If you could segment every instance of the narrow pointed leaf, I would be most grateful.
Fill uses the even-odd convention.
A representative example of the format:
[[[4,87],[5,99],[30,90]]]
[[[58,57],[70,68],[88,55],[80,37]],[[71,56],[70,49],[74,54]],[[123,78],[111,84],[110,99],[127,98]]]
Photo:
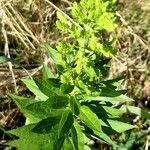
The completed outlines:
[[[59,123],[58,136],[59,137],[61,137],[68,133],[71,128],[73,124],[73,117],[72,113],[68,108],[62,115],[61,119]]]
[[[76,122],[74,122],[74,126],[72,128],[71,133],[72,139],[74,146],[76,149],[77,150],[82,150],[83,149],[84,150],[84,142],[85,144],[84,139],[83,133],[78,123]]]
[[[43,71],[42,69],[43,73],[43,79],[45,80],[49,78],[53,78],[54,76],[51,70],[48,66],[47,64],[43,64]]]
[[[28,89],[36,95],[37,99],[44,101],[48,99],[48,97],[44,94],[43,94],[36,84],[34,80],[32,79],[22,79],[23,83],[27,86]]]
[[[90,110],[91,109],[86,106],[81,106],[80,109],[80,115],[79,116],[80,118],[85,124],[87,126],[93,130],[97,131],[101,131],[101,126],[98,118],[95,113]]]
[[[50,56],[53,60],[56,65],[59,64],[60,64],[58,56],[58,54],[57,50],[56,50],[51,47],[49,46],[51,45],[45,44],[45,48],[46,48]]]
[[[139,116],[150,120],[150,112],[143,110],[140,108],[133,106],[128,106],[124,105],[120,108],[125,114],[126,112],[135,114]]]

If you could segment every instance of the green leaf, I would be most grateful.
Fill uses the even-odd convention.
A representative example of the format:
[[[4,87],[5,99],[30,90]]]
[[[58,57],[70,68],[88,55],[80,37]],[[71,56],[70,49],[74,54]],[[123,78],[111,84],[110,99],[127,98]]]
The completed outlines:
[[[0,56],[0,63],[4,63],[9,62],[9,58],[8,58],[5,56]]]
[[[54,78],[54,76],[51,70],[47,65],[48,64],[43,64],[43,79],[45,80],[49,78]]]
[[[109,32],[113,31],[116,27],[117,26],[114,22],[115,19],[111,19],[115,16],[111,13],[107,12],[103,13],[99,18],[97,23],[101,26],[99,27],[101,27]]]
[[[113,141],[108,137],[110,136],[108,136],[104,133],[103,132],[101,128],[100,120],[98,119],[97,115],[93,112],[86,106],[81,106],[80,114],[79,116],[80,118],[85,124],[87,126],[91,129],[93,130],[94,134],[95,134],[97,135],[108,143],[112,145],[115,145]]]
[[[111,118],[114,117],[112,118],[116,117],[115,118],[122,115],[124,112],[122,110],[107,106],[103,105],[105,106],[98,104],[94,105],[90,104],[92,105],[88,105],[92,111],[96,114],[98,114],[96,115],[100,118]]]
[[[50,56],[53,60],[56,65],[60,64],[58,56],[58,54],[57,50],[54,49],[47,44],[44,45],[48,52]]]
[[[51,132],[53,130],[54,126],[55,126],[59,123],[61,116],[54,116],[56,117],[51,117],[41,120],[32,130],[33,132],[41,134],[47,134]]]
[[[123,103],[126,102],[130,102],[134,101],[134,100],[130,98],[125,95],[122,94],[121,91],[117,91],[108,87],[100,87],[101,91],[101,92],[100,96],[96,97],[87,97],[85,98],[91,101],[102,101],[114,103],[119,102]]]
[[[26,107],[26,109],[30,111],[31,115],[32,113],[33,115],[43,119],[45,118],[59,115],[63,113],[68,102],[68,97],[67,100],[65,96],[65,98],[62,96],[55,96],[57,97],[52,97],[47,100],[48,101],[41,102],[37,102]]]
[[[39,121],[40,119],[41,118],[37,117],[28,110],[27,111],[26,107],[36,102],[35,100],[19,96],[14,95],[10,95],[10,96],[17,105],[18,107],[24,115],[26,118],[26,125],[30,123],[34,123]]]
[[[59,81],[59,79],[51,78],[53,79],[50,78],[46,80],[39,80],[35,79],[35,82],[38,87],[41,91],[42,92],[46,95],[46,96],[51,97],[56,95],[57,94],[55,93],[60,94],[60,84],[58,83]]]
[[[22,79],[23,83],[26,85],[29,90],[35,94],[37,99],[44,101],[48,99],[48,97],[40,91],[40,90],[33,79]]]
[[[110,144],[114,147],[118,146],[115,144],[116,143],[112,141],[108,135],[102,132],[95,131],[93,132],[101,138],[101,139],[105,140],[106,143]]]
[[[63,84],[62,84],[60,88],[61,88],[62,93],[67,94],[71,93],[73,91],[74,87],[74,85],[70,85],[70,84],[65,83]]]
[[[128,106],[124,105],[120,108],[125,114],[126,112],[135,114],[139,116],[150,120],[150,112],[143,110],[141,108],[133,106]]]
[[[5,56],[0,56],[0,63],[4,63],[11,62],[13,64],[15,64],[20,66],[19,62],[18,62],[15,60],[11,58],[9,58]]]
[[[85,124],[87,126],[93,130],[97,131],[101,131],[101,126],[98,118],[95,113],[90,110],[91,109],[86,106],[81,106],[80,109],[80,115],[79,116],[80,118]]]
[[[62,150],[63,148],[62,147],[65,140],[65,136],[64,136],[60,138],[54,143],[54,150]]]
[[[70,97],[70,106],[73,113],[77,116],[79,115],[80,111],[80,105],[78,101],[77,101],[75,97]]]
[[[59,125],[58,133],[58,137],[61,137],[68,133],[71,128],[73,124],[73,117],[72,112],[68,109],[67,108],[65,112],[64,110],[64,114],[63,112]]]
[[[74,125],[71,130],[71,135],[74,146],[76,150],[84,150],[84,137],[81,129],[78,123],[76,122],[74,122]]]
[[[71,139],[70,137],[69,139],[68,135],[65,139],[62,149],[63,150],[76,150],[74,147],[73,143]]]
[[[110,97],[104,96],[106,97],[99,96],[101,97],[88,98],[89,99],[92,101],[102,101],[114,103],[119,102],[123,103],[126,102],[131,102],[134,100],[124,95],[119,95],[121,96],[114,97]]]
[[[103,81],[100,83],[107,85],[105,86],[113,87],[115,89],[119,86],[120,86],[123,81],[125,77],[119,77],[114,79]]]
[[[20,96],[16,96],[16,95],[11,94],[9,95],[17,105],[21,110],[25,108],[27,107],[25,106],[27,106],[36,102],[38,102],[36,100],[24,97]]]
[[[33,130],[37,124],[33,124],[31,125],[23,126],[23,127],[15,129],[8,131],[7,132],[7,133],[15,135],[20,138],[13,141],[7,142],[7,145],[9,145],[17,148],[21,150],[54,150],[53,146],[55,142],[57,139],[57,131],[55,127],[53,128],[49,134],[45,134],[37,133],[33,132]]]
[[[116,116],[120,116],[124,113],[123,112],[122,110],[111,107],[107,106],[102,106],[106,112],[110,115],[114,117]]]
[[[101,122],[103,125],[113,129],[114,130],[119,133],[121,133],[134,128],[134,126],[130,124],[122,122],[123,121],[118,121],[117,118],[115,119],[106,119],[106,120],[104,123],[101,119]]]

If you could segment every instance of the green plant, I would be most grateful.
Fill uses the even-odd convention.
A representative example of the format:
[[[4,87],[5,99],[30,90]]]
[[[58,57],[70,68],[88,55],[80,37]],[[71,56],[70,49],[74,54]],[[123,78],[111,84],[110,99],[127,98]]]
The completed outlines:
[[[120,105],[116,105],[132,101],[133,100],[122,94],[125,92],[117,90],[120,79],[106,80],[107,72],[109,68],[109,64],[111,57],[116,53],[112,46],[112,41],[105,41],[103,37],[116,28],[116,18],[114,14],[114,7],[115,1],[95,0],[96,1],[85,0],[81,0],[80,4],[74,3],[71,13],[73,20],[59,12],[57,12],[58,20],[56,24],[59,29],[69,35],[72,42],[61,42],[57,44],[56,49],[52,48],[46,44],[45,46],[47,49],[56,66],[57,74],[53,75],[45,64],[43,67],[43,79],[24,79],[22,80],[26,85],[35,95],[35,99],[31,99],[23,97],[12,95],[11,96],[14,101],[26,117],[26,125],[22,127],[8,131],[7,133],[17,136],[15,140],[8,142],[8,145],[14,146],[21,150],[77,150],[91,149],[90,148],[87,143],[88,139],[96,138],[113,146],[116,147],[116,144],[110,139],[109,135],[117,133],[121,133],[134,127],[126,122],[122,116],[125,111],[121,109]]]

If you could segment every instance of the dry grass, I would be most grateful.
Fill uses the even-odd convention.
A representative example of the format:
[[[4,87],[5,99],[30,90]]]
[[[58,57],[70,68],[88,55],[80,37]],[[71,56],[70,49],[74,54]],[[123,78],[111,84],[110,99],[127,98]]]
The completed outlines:
[[[139,1],[137,4],[137,1],[132,1],[132,3],[129,1],[123,1],[124,6],[118,15],[120,17],[121,23],[121,24],[117,30],[116,37],[116,45],[119,49],[118,58],[120,61],[122,65],[121,65],[117,62],[114,61],[113,68],[114,76],[123,75],[127,76],[127,81],[126,79],[125,87],[130,89],[130,95],[137,99],[141,99],[146,98],[148,103],[150,96],[150,75],[149,77],[150,71],[150,37],[149,39],[150,31],[150,27],[149,29],[150,22],[150,18],[147,16],[150,16],[150,8],[148,7],[147,7],[150,3],[149,1]]]

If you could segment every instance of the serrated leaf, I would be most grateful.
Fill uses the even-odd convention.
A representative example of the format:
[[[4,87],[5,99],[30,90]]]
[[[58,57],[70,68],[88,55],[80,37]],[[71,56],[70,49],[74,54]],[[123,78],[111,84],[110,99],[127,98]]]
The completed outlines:
[[[35,94],[37,99],[44,101],[48,99],[48,97],[40,91],[40,90],[33,79],[22,79],[23,83],[26,85],[29,90]]]
[[[68,109],[67,108],[65,112],[64,110],[64,114],[63,112],[61,119],[59,123],[58,136],[59,138],[63,136],[68,133],[71,128],[73,124],[73,117],[72,112]]]
[[[53,147],[54,144],[57,139],[57,132],[56,128],[52,128],[54,129],[48,134],[41,134],[33,132],[33,127],[34,129],[37,124],[33,124],[31,125],[23,126],[23,127],[15,129],[8,131],[7,132],[7,133],[15,135],[20,138],[18,139],[13,141],[7,142],[7,146],[8,145],[15,147],[16,147],[21,150],[54,150]]]
[[[26,125],[30,123],[34,123],[39,121],[40,119],[41,118],[37,117],[29,111],[26,109],[26,107],[36,102],[35,100],[26,98],[24,97],[14,95],[10,95],[10,96],[17,105],[18,107],[24,115],[26,118]]]

